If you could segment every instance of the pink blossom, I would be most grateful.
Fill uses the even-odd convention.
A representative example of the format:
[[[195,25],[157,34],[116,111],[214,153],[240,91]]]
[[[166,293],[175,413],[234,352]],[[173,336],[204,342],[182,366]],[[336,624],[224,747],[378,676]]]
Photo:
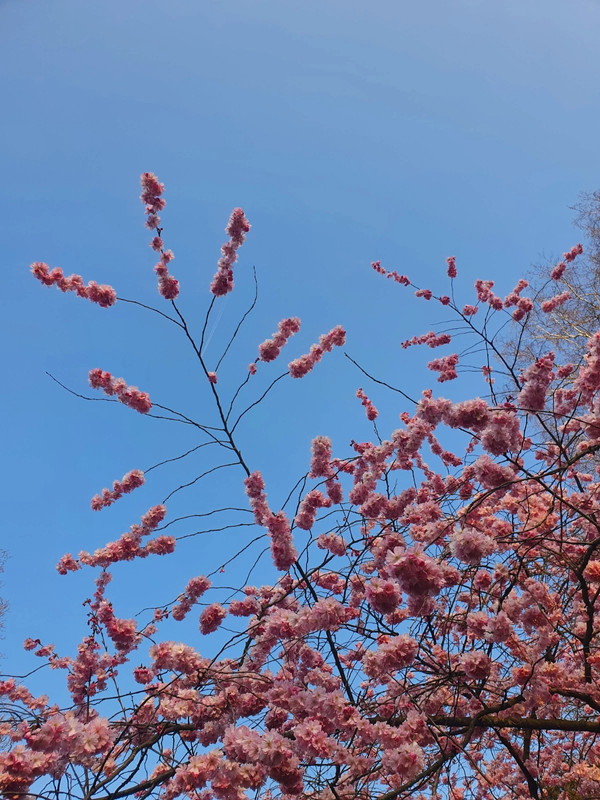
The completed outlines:
[[[458,377],[456,369],[459,359],[458,354],[452,354],[430,361],[427,365],[428,369],[439,372],[438,382],[443,382],[452,380]]]
[[[540,307],[543,312],[548,313],[554,311],[558,307],[562,305],[570,299],[571,299],[571,295],[569,291],[565,291],[561,293],[556,295],[549,299],[542,302]]]
[[[107,488],[103,489],[101,494],[95,495],[91,501],[91,509],[97,511],[110,506],[124,494],[131,492],[144,484],[145,480],[143,471],[139,470],[133,470],[128,473],[119,481],[115,480],[113,483],[113,490]]]
[[[504,300],[504,307],[507,308],[518,305],[521,298],[520,297],[521,292],[529,285],[528,281],[524,279],[520,279],[515,287],[512,292],[507,295]]]
[[[282,571],[287,571],[297,559],[297,553],[293,543],[289,521],[284,513],[273,514],[269,508],[264,490],[265,486],[260,472],[256,471],[244,480],[247,495],[257,523],[267,528],[271,538],[271,553],[275,566]]]
[[[328,533],[319,535],[316,540],[317,547],[328,551],[337,556],[343,556],[346,552],[347,544],[342,536],[332,533]]]
[[[277,332],[273,334],[272,338],[268,339],[259,346],[259,356],[262,361],[267,362],[275,360],[278,356],[290,337],[300,330],[300,319],[296,317],[284,319],[279,323]]]
[[[367,396],[364,392],[362,388],[359,388],[356,393],[356,397],[360,399],[362,404],[365,409],[367,418],[369,421],[373,421],[378,417],[378,412],[376,408],[372,402]]]
[[[108,285],[99,285],[92,280],[85,286],[81,276],[75,274],[65,277],[61,268],[55,268],[49,271],[49,266],[43,262],[34,262],[31,266],[31,270],[34,276],[46,286],[56,285],[62,292],[73,291],[80,297],[86,298],[102,307],[106,308],[115,304],[117,300],[117,295],[114,289]]]
[[[216,384],[217,382],[217,374],[214,372],[210,372],[210,370],[207,374],[208,379],[211,384]]]
[[[560,261],[552,270],[550,276],[553,280],[557,281],[561,279],[566,269],[567,265],[564,261]]]
[[[579,243],[570,249],[571,250],[563,254],[563,259],[568,263],[574,261],[577,256],[583,253],[583,246]]]
[[[470,526],[456,529],[450,537],[450,549],[453,555],[465,563],[475,565],[480,563],[483,558],[488,556],[495,552],[496,546],[494,539],[486,534]]]
[[[233,267],[237,259],[237,251],[244,241],[251,227],[241,208],[235,208],[232,213],[227,226],[225,230],[229,237],[229,241],[223,244],[221,248],[221,257],[218,263],[218,269],[213,278],[210,289],[215,296],[223,296],[234,289],[233,272]]]
[[[416,596],[429,595],[435,596],[445,584],[443,571],[437,562],[421,550],[406,551],[401,548],[395,548],[387,554],[386,563],[389,573],[398,580],[401,589],[408,594]]]
[[[319,508],[327,508],[331,506],[331,500],[323,495],[318,489],[314,489],[307,493],[300,504],[298,511],[294,520],[296,526],[305,530],[310,530],[314,523],[316,514]]]
[[[402,634],[395,636],[381,636],[378,641],[378,647],[376,651],[368,651],[362,660],[364,672],[371,677],[378,678],[390,679],[393,672],[407,667],[413,662],[418,650],[417,642],[407,634]]]
[[[146,172],[141,175],[142,194],[140,198],[145,206],[145,212],[147,216],[146,227],[157,230],[157,233],[150,242],[151,249],[161,253],[160,259],[154,269],[158,277],[158,286],[159,292],[165,299],[172,300],[176,299],[179,293],[179,283],[168,271],[167,265],[174,257],[172,250],[164,250],[164,243],[161,237],[160,218],[158,214],[166,205],[166,201],[161,196],[164,191],[164,184],[159,182],[155,174]]]
[[[517,398],[518,405],[525,411],[530,412],[538,412],[543,410],[545,405],[548,388],[555,376],[553,369],[555,356],[553,352],[549,352],[548,354],[536,360],[536,362],[525,369],[521,377],[524,384]]]
[[[452,279],[457,277],[456,260],[457,259],[453,256],[446,258],[446,260],[448,267],[447,271],[448,277],[452,278]]]
[[[375,261],[371,263],[372,268],[377,272],[387,277],[387,278],[391,278],[398,283],[406,286],[410,285],[410,279],[405,275],[401,275],[395,271],[389,272],[382,267],[380,261]]]
[[[294,546],[288,519],[281,510],[278,514],[273,514],[266,520],[266,526],[271,537],[271,553],[274,565],[281,571],[288,571],[298,558],[297,552]]]
[[[382,765],[393,786],[399,786],[408,781],[419,774],[423,768],[425,763],[423,749],[414,741],[401,744],[398,748],[383,751],[382,759]]]
[[[517,452],[521,449],[523,438],[518,418],[514,410],[491,410],[481,431],[481,443],[485,450],[495,455],[501,455],[509,451]]]
[[[294,378],[302,378],[313,369],[316,363],[320,361],[325,352],[330,352],[334,346],[343,346],[345,342],[346,333],[342,326],[337,326],[327,333],[320,336],[319,345],[312,345],[309,353],[293,361],[288,365],[289,369],[289,374]]]
[[[463,307],[462,312],[463,316],[471,316],[475,315],[478,311],[478,306],[468,304]]]
[[[517,306],[511,317],[516,321],[520,321],[527,314],[533,309],[533,301],[529,298],[525,297],[521,297],[517,302]]]
[[[485,679],[489,674],[491,666],[491,660],[483,651],[473,650],[460,656],[460,663],[467,677],[472,680],[478,680]]]
[[[596,332],[588,341],[583,366],[580,368],[579,373],[574,383],[574,390],[580,394],[581,402],[587,403],[590,402],[600,387],[600,332]]]
[[[333,473],[331,466],[331,460],[332,448],[331,441],[328,437],[322,436],[318,436],[313,439],[311,444],[312,454],[311,467],[309,477],[313,478],[322,477],[330,477]]]
[[[427,289],[419,289],[415,291],[415,296],[421,298],[421,297],[425,299],[426,300],[430,300],[433,296],[433,294],[431,290]]]
[[[515,474],[509,466],[504,466],[495,462],[486,453],[477,459],[471,466],[472,473],[474,477],[484,488],[489,489],[500,487],[515,480]]]
[[[397,609],[401,599],[401,593],[398,584],[394,581],[376,577],[371,579],[366,589],[366,599],[374,610],[383,614],[391,614]]]
[[[227,613],[226,609],[219,603],[213,603],[203,610],[199,620],[200,630],[202,634],[206,635],[217,630],[220,626]]]
[[[108,396],[116,395],[118,400],[122,403],[141,413],[148,413],[152,406],[150,399],[148,394],[140,391],[137,387],[132,386],[128,386],[122,378],[116,379],[108,372],[104,372],[100,369],[96,368],[89,371],[89,382],[92,388],[102,389]]]
[[[401,345],[404,350],[411,346],[415,345],[426,344],[432,349],[449,343],[451,342],[451,336],[445,333],[441,334],[436,334],[432,330],[422,336],[414,336],[409,340],[405,340]]]

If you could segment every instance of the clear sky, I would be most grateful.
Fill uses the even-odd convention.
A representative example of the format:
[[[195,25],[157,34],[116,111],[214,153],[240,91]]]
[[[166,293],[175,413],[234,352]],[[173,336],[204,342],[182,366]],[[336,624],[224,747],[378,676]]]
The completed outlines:
[[[41,636],[69,654],[85,627],[81,602],[91,591],[92,571],[60,578],[53,567],[63,552],[93,549],[116,537],[173,488],[214,463],[208,454],[153,475],[146,487],[98,515],[89,510],[89,497],[126,472],[176,455],[199,442],[186,428],[139,417],[128,409],[74,399],[45,376],[46,370],[77,391],[86,392],[87,370],[99,366],[145,389],[157,400],[212,424],[210,397],[183,340],[157,317],[122,303],[107,311],[36,283],[27,268],[36,259],[115,287],[120,295],[167,307],[156,291],[139,194],[139,173],[153,170],[166,185],[165,242],[176,253],[171,272],[182,282],[181,306],[192,326],[201,322],[230,210],[242,205],[253,226],[239,257],[236,292],[221,303],[207,357],[214,358],[252,296],[251,265],[259,273],[259,305],[218,381],[228,393],[282,317],[298,315],[304,327],[282,359],[283,366],[338,322],[348,328],[348,352],[377,375],[414,394],[435,380],[417,367],[422,357],[402,351],[400,342],[440,321],[440,311],[375,275],[369,265],[374,259],[444,293],[446,255],[456,255],[465,303],[474,278],[496,278],[500,293],[509,290],[530,264],[552,258],[578,241],[568,206],[600,185],[600,4],[595,0],[462,0],[392,1],[298,0],[0,0],[0,73],[2,80],[0,143],[4,277],[3,311],[3,546],[9,553],[2,592],[10,603],[2,645],[5,671],[25,671],[34,659],[20,650],[24,636]],[[263,470],[275,506],[306,468],[312,436],[329,433],[340,456],[351,440],[373,435],[353,392],[362,384],[382,410],[381,431],[389,434],[405,406],[369,384],[336,352],[302,382],[288,381],[239,432],[250,466]],[[150,601],[172,600],[190,576],[206,570],[248,535],[244,530],[190,540],[179,557],[119,569],[113,594],[126,617]],[[169,514],[198,513],[219,503],[239,503],[241,474],[223,472],[169,502]],[[467,384],[443,389],[454,396],[482,389]],[[277,362],[264,373],[278,375]]]

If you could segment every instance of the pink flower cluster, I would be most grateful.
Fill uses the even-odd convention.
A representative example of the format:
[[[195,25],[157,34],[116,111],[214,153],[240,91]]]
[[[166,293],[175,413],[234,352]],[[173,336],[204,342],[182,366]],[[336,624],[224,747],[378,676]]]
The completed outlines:
[[[104,488],[101,494],[96,494],[91,501],[91,508],[96,511],[100,510],[111,505],[125,494],[130,492],[144,484],[145,480],[143,471],[139,470],[132,470],[123,477],[121,481],[115,480],[113,483],[113,489]]]
[[[470,526],[456,529],[450,537],[450,547],[451,553],[461,561],[471,565],[477,565],[486,557],[495,552],[496,546],[494,539],[486,534]]]
[[[142,194],[140,196],[141,201],[145,204],[145,212],[148,218],[146,222],[146,227],[153,229],[158,229],[160,224],[160,218],[157,214],[166,207],[166,202],[161,196],[164,190],[164,186],[153,173],[147,172],[141,175]]]
[[[216,384],[218,379],[216,373],[214,372],[209,371],[207,374],[209,382],[212,384]]]
[[[318,436],[311,443],[312,456],[309,478],[325,477],[327,482],[325,482],[327,494],[332,503],[337,504],[341,503],[343,498],[342,486],[335,476],[335,472],[332,463],[331,456],[332,450],[331,441],[328,437],[322,436]]]
[[[523,411],[532,412],[538,412],[543,410],[545,405],[548,388],[555,376],[553,369],[555,356],[553,352],[549,352],[548,354],[536,360],[536,362],[525,369],[522,375],[522,379],[524,385],[517,397],[517,402]]]
[[[417,642],[407,634],[402,634],[395,636],[383,636],[379,638],[377,650],[367,652],[362,661],[364,671],[368,676],[385,680],[391,680],[393,672],[407,667],[414,661],[418,648]]]
[[[425,344],[431,348],[435,348],[447,344],[451,343],[451,336],[445,333],[441,334],[436,334],[432,331],[429,332],[420,336],[414,336],[409,340],[405,340],[401,345],[404,350],[411,346]]]
[[[310,530],[313,526],[318,508],[329,508],[332,504],[331,499],[323,495],[323,493],[316,488],[307,493],[300,504],[298,512],[295,517],[294,521],[296,526],[304,530]]]
[[[234,288],[233,273],[233,266],[237,259],[237,251],[244,241],[251,227],[241,208],[234,208],[225,231],[230,238],[228,242],[224,243],[221,248],[221,257],[218,262],[218,269],[213,278],[210,289],[215,296],[224,296]]]
[[[407,551],[402,548],[395,548],[387,554],[386,563],[390,575],[398,580],[401,589],[410,595],[417,596],[429,595],[433,596],[437,594],[445,584],[444,570],[435,560],[420,549],[415,549],[411,551]]]
[[[453,256],[446,258],[447,268],[447,272],[448,276],[452,279],[457,277],[456,260],[457,259]]]
[[[220,626],[227,613],[226,609],[219,603],[213,603],[203,610],[200,616],[199,623],[200,630],[202,634],[206,635],[217,630]]]
[[[492,288],[494,285],[494,281],[490,280],[485,281],[480,279],[476,280],[474,285],[477,293],[478,300],[489,304],[494,310],[501,310],[503,307],[503,300],[493,293]]]
[[[588,340],[585,357],[584,355],[585,363],[580,369],[579,374],[574,383],[574,387],[575,392],[579,393],[581,402],[589,403],[600,388],[600,331],[598,331]]]
[[[295,317],[285,319],[279,322],[277,332],[273,334],[272,338],[265,341],[259,345],[259,357],[264,362],[271,362],[277,358],[290,337],[298,332],[300,329],[301,322],[299,318]]]
[[[382,614],[392,614],[398,607],[402,598],[400,588],[397,582],[379,577],[375,577],[370,580],[365,593],[366,598],[371,607],[376,611]]]
[[[522,291],[529,285],[528,281],[524,279],[520,279],[515,287],[512,292],[507,295],[504,300],[504,307],[507,308],[514,306],[518,307],[520,302],[522,299],[520,296]]]
[[[481,680],[487,678],[490,672],[491,664],[491,660],[487,654],[479,650],[473,650],[463,654],[460,658],[460,664],[468,678],[472,680]]]
[[[116,541],[110,543],[91,554],[86,551],[81,551],[77,560],[69,553],[62,557],[58,563],[57,569],[60,574],[78,570],[83,565],[105,568],[111,564],[123,561],[130,561],[138,557],[144,558],[151,554],[165,555],[175,551],[175,541],[174,537],[162,535],[148,542],[145,546],[140,545],[142,538],[153,532],[165,518],[167,508],[163,505],[158,505],[151,508],[142,516],[141,525],[134,525]]]
[[[297,559],[297,552],[294,546],[289,522],[285,514],[281,511],[277,514],[273,514],[269,508],[264,490],[265,486],[264,481],[260,472],[256,471],[245,479],[246,492],[257,524],[267,528],[271,539],[271,554],[276,568],[282,571],[288,571]]]
[[[171,300],[176,299],[179,293],[179,282],[169,273],[167,265],[174,259],[173,251],[165,250],[163,241],[161,237],[160,218],[157,214],[164,209],[166,202],[161,196],[164,190],[164,184],[160,182],[154,174],[146,172],[141,175],[142,193],[139,197],[145,205],[145,212],[147,216],[146,227],[157,230],[157,235],[149,242],[152,249],[161,254],[159,262],[155,266],[154,270],[158,277],[158,286],[160,294],[166,299]]]
[[[368,421],[374,421],[378,416],[378,412],[376,408],[372,402],[367,396],[364,392],[362,388],[359,388],[356,393],[356,397],[360,399],[362,404],[365,409],[366,414]]]
[[[562,305],[570,299],[571,299],[571,294],[568,290],[558,294],[549,299],[542,302],[540,307],[543,312],[548,313],[553,311]]]
[[[380,274],[392,279],[396,282],[400,284],[405,286],[409,286],[411,282],[409,278],[405,275],[401,275],[395,271],[388,271],[383,268],[380,261],[374,261],[371,265],[374,270]]]
[[[115,395],[120,402],[129,407],[141,413],[148,413],[152,406],[149,395],[141,391],[136,387],[127,385],[123,378],[119,378],[115,379],[109,372],[96,368],[89,371],[89,382],[92,388],[101,389],[109,396]]]
[[[346,332],[342,326],[337,326],[326,334],[321,335],[319,344],[313,344],[310,349],[309,353],[302,356],[289,363],[289,374],[294,378],[302,378],[313,369],[316,363],[320,361],[325,352],[331,352],[334,346],[344,346],[346,339]]]
[[[117,300],[117,295],[114,289],[108,285],[99,285],[91,280],[86,286],[81,276],[75,274],[65,277],[62,269],[58,267],[51,269],[45,262],[34,262],[31,266],[31,273],[46,286],[56,285],[62,292],[74,291],[80,297],[86,298],[104,308],[114,305]]]
[[[333,533],[326,533],[318,536],[316,540],[317,547],[321,549],[326,550],[337,556],[343,556],[346,554],[347,544],[344,538],[340,535]]]
[[[428,369],[439,372],[438,382],[443,382],[455,379],[458,377],[456,367],[460,359],[456,353],[430,361],[427,365]]]
[[[575,260],[577,256],[583,253],[583,246],[579,243],[573,247],[567,252],[563,254],[563,258],[565,262],[569,263]]]
[[[205,592],[210,588],[211,584],[210,579],[202,575],[191,579],[187,585],[184,594],[179,598],[179,602],[172,607],[172,618],[178,621],[183,620],[192,607]]]

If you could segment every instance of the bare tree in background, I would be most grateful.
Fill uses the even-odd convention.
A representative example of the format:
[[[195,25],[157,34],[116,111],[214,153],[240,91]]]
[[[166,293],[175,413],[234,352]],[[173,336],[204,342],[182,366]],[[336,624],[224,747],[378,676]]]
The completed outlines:
[[[578,213],[574,223],[583,233],[583,253],[571,261],[566,253],[557,266],[538,265],[533,268],[529,277],[531,293],[537,300],[529,314],[519,323],[521,327],[518,332],[511,331],[508,346],[510,350],[519,351],[519,361],[538,357],[549,350],[553,350],[559,363],[579,363],[585,350],[585,345],[590,336],[600,328],[600,191],[581,195],[578,203],[572,208]],[[567,299],[553,307],[552,298],[562,294]]]

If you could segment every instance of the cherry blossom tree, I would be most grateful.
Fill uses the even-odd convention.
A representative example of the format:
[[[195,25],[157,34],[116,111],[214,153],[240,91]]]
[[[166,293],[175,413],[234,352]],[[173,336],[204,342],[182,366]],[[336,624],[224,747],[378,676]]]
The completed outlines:
[[[191,574],[177,598],[133,619],[122,617],[110,598],[111,571],[117,564],[168,555],[185,543],[170,534],[169,501],[152,506],[129,530],[93,552],[66,553],[57,565],[61,574],[91,569],[96,586],[87,603],[89,634],[67,655],[38,639],[26,639],[25,648],[65,675],[69,704],[32,694],[25,683],[6,675],[0,686],[6,710],[1,725],[0,788],[4,797],[103,799],[140,798],[357,800],[538,798],[547,800],[600,797],[600,622],[600,478],[594,455],[600,447],[600,332],[590,331],[578,365],[560,363],[551,350],[519,369],[499,344],[507,318],[523,327],[536,305],[523,280],[504,298],[495,293],[493,280],[477,280],[473,291],[460,286],[456,259],[447,259],[447,295],[415,284],[409,277],[374,261],[374,280],[387,280],[448,315],[446,332],[417,332],[402,347],[451,348],[428,360],[432,384],[417,398],[358,364],[357,406],[373,426],[373,437],[337,454],[326,434],[315,435],[303,477],[280,507],[238,439],[238,425],[266,393],[244,406],[238,401],[266,363],[291,358],[266,391],[276,391],[281,380],[301,379],[346,343],[342,325],[324,333],[305,355],[292,350],[301,320],[289,317],[260,345],[232,397],[221,391],[219,364],[207,363],[203,346],[211,313],[243,274],[236,261],[250,226],[242,209],[234,209],[210,291],[213,295],[198,334],[179,308],[179,282],[171,272],[174,256],[163,240],[164,187],[152,173],[143,174],[141,195],[156,254],[161,323],[175,325],[192,351],[213,401],[213,418],[186,421],[237,469],[233,483],[245,492],[248,510],[199,508],[198,513],[252,514],[247,547],[269,548],[271,583],[239,585],[225,600],[215,574]],[[89,374],[90,389],[141,414],[182,418],[124,379],[96,367]],[[122,300],[114,289],[36,262],[31,271],[39,281],[107,308]],[[99,512],[145,484],[145,473],[135,468],[91,498],[92,511]],[[457,380],[474,357],[480,359],[481,395],[450,401],[436,384]],[[392,392],[397,399],[401,425],[385,436],[379,432],[375,393]],[[196,634],[185,642],[164,637],[161,628],[196,617]],[[458,353],[452,347],[456,329],[472,338]],[[563,263],[574,263],[582,251],[579,244],[568,250]],[[544,303],[560,305],[561,285]]]

